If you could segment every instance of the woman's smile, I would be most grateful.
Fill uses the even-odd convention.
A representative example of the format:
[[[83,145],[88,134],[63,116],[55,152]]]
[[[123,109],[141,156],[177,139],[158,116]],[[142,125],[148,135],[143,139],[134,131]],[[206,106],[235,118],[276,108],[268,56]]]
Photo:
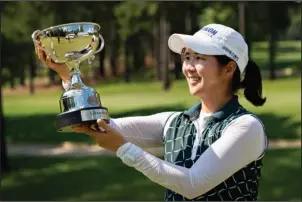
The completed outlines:
[[[200,83],[201,79],[201,77],[197,76],[188,76],[187,79],[189,84],[193,86],[199,83]]]

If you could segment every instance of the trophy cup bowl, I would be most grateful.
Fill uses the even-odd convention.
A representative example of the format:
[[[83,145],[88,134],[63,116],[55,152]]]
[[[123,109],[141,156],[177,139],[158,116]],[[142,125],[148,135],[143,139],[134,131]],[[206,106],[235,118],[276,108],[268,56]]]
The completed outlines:
[[[86,86],[81,80],[79,67],[81,62],[87,59],[89,63],[94,59],[94,55],[102,50],[104,46],[104,40],[100,33],[100,27],[98,24],[89,22],[77,22],[75,23],[63,24],[47,28],[41,31],[37,30],[33,32],[32,37],[34,44],[40,48],[56,63],[64,63],[69,67],[71,79],[70,82],[70,88],[62,94],[59,101],[60,111],[56,118],[56,128],[58,132],[72,132],[72,126],[80,123],[84,123],[94,125],[97,119],[102,119],[108,124],[110,119],[109,116],[108,109],[102,106],[101,100],[99,94],[92,88]]]

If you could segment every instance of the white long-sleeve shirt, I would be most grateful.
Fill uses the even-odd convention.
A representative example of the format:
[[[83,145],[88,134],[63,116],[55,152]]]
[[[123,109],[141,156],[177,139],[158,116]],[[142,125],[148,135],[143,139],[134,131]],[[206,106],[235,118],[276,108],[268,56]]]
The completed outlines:
[[[262,125],[257,118],[247,114],[234,119],[223,131],[221,137],[208,148],[199,158],[191,168],[187,168],[172,164],[152,155],[140,148],[162,146],[164,137],[164,128],[168,119],[174,112],[165,112],[147,116],[143,116],[120,118],[111,118],[110,125],[119,131],[125,138],[128,142],[119,148],[116,155],[127,165],[134,168],[142,173],[151,180],[190,199],[197,197],[205,193],[224,181],[239,170],[253,161],[257,160],[263,154],[267,147],[267,139]],[[200,135],[203,131],[203,123],[211,114],[200,113],[198,121],[200,129],[197,135]],[[63,85],[66,90],[69,87]],[[197,153],[193,150],[192,155]],[[198,141],[197,137],[194,141]]]

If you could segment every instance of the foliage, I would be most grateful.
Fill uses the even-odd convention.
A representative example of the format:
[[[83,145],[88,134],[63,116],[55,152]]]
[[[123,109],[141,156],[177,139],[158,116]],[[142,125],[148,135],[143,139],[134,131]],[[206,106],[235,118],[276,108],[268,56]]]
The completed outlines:
[[[291,20],[289,28],[286,30],[284,30],[285,36],[283,37],[281,37],[281,39],[286,40],[286,39],[288,40],[292,39],[296,40],[300,40],[301,42],[301,29],[302,31],[301,22],[301,4],[302,6],[301,2],[298,6],[292,7],[291,7],[289,11],[289,15],[292,16],[290,19]]]
[[[150,32],[151,29],[152,31],[152,26],[154,22],[152,20],[157,12],[158,8],[158,6],[157,2],[142,2],[130,1],[126,1],[114,7],[114,13],[117,18],[120,27],[119,34],[121,39],[125,41],[130,35],[133,35],[141,31],[146,32]]]
[[[209,23],[222,23],[238,29],[238,7],[237,2],[140,2],[133,1],[117,2],[51,2],[43,1],[39,2],[21,1],[17,2],[3,2],[1,8],[2,12],[1,19],[2,52],[4,60],[1,65],[3,70],[1,73],[1,83],[12,82],[18,78],[28,77],[29,69],[32,65],[33,46],[31,35],[34,30],[47,28],[53,25],[78,21],[91,21],[99,23],[101,26],[102,34],[106,41],[106,46],[110,51],[106,53],[106,59],[110,57],[110,66],[115,60],[120,72],[123,72],[123,64],[118,62],[119,58],[123,57],[124,47],[128,46],[132,47],[135,57],[128,60],[133,62],[133,66],[142,65],[141,61],[136,62],[132,60],[143,60],[148,53],[154,52],[154,44],[157,40],[153,30],[158,24],[159,20],[160,8],[166,9],[168,13],[168,20],[170,24],[170,33],[177,32],[190,33],[194,33],[199,27]],[[299,39],[301,31],[301,17],[300,10],[301,6],[297,6],[297,2],[248,2],[246,11],[248,19],[247,25],[250,33],[248,35],[250,41],[267,40],[270,27],[279,33],[280,38],[284,38],[288,39],[292,38]],[[120,51],[114,51],[115,46]],[[131,36],[133,40],[127,41]],[[269,21],[270,15],[272,17],[271,22]],[[134,67],[135,71],[140,68]],[[46,74],[38,74],[44,76]]]
[[[236,28],[238,27],[238,22],[236,14],[236,9],[235,11],[234,5],[230,4],[222,4],[219,2],[214,2],[213,5],[206,7],[203,12],[199,15],[199,23],[200,27],[204,26],[208,24],[213,23],[224,24],[224,25]]]

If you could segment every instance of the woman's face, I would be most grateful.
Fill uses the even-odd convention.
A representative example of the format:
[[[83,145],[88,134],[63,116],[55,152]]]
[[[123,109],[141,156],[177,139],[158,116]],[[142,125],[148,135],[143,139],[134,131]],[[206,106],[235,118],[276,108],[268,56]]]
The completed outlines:
[[[222,68],[214,56],[204,55],[196,53],[190,49],[185,49],[182,54],[182,58],[183,64],[182,69],[185,76],[187,80],[189,87],[190,94],[197,96],[201,98],[208,95],[225,89],[225,79],[223,75]]]

